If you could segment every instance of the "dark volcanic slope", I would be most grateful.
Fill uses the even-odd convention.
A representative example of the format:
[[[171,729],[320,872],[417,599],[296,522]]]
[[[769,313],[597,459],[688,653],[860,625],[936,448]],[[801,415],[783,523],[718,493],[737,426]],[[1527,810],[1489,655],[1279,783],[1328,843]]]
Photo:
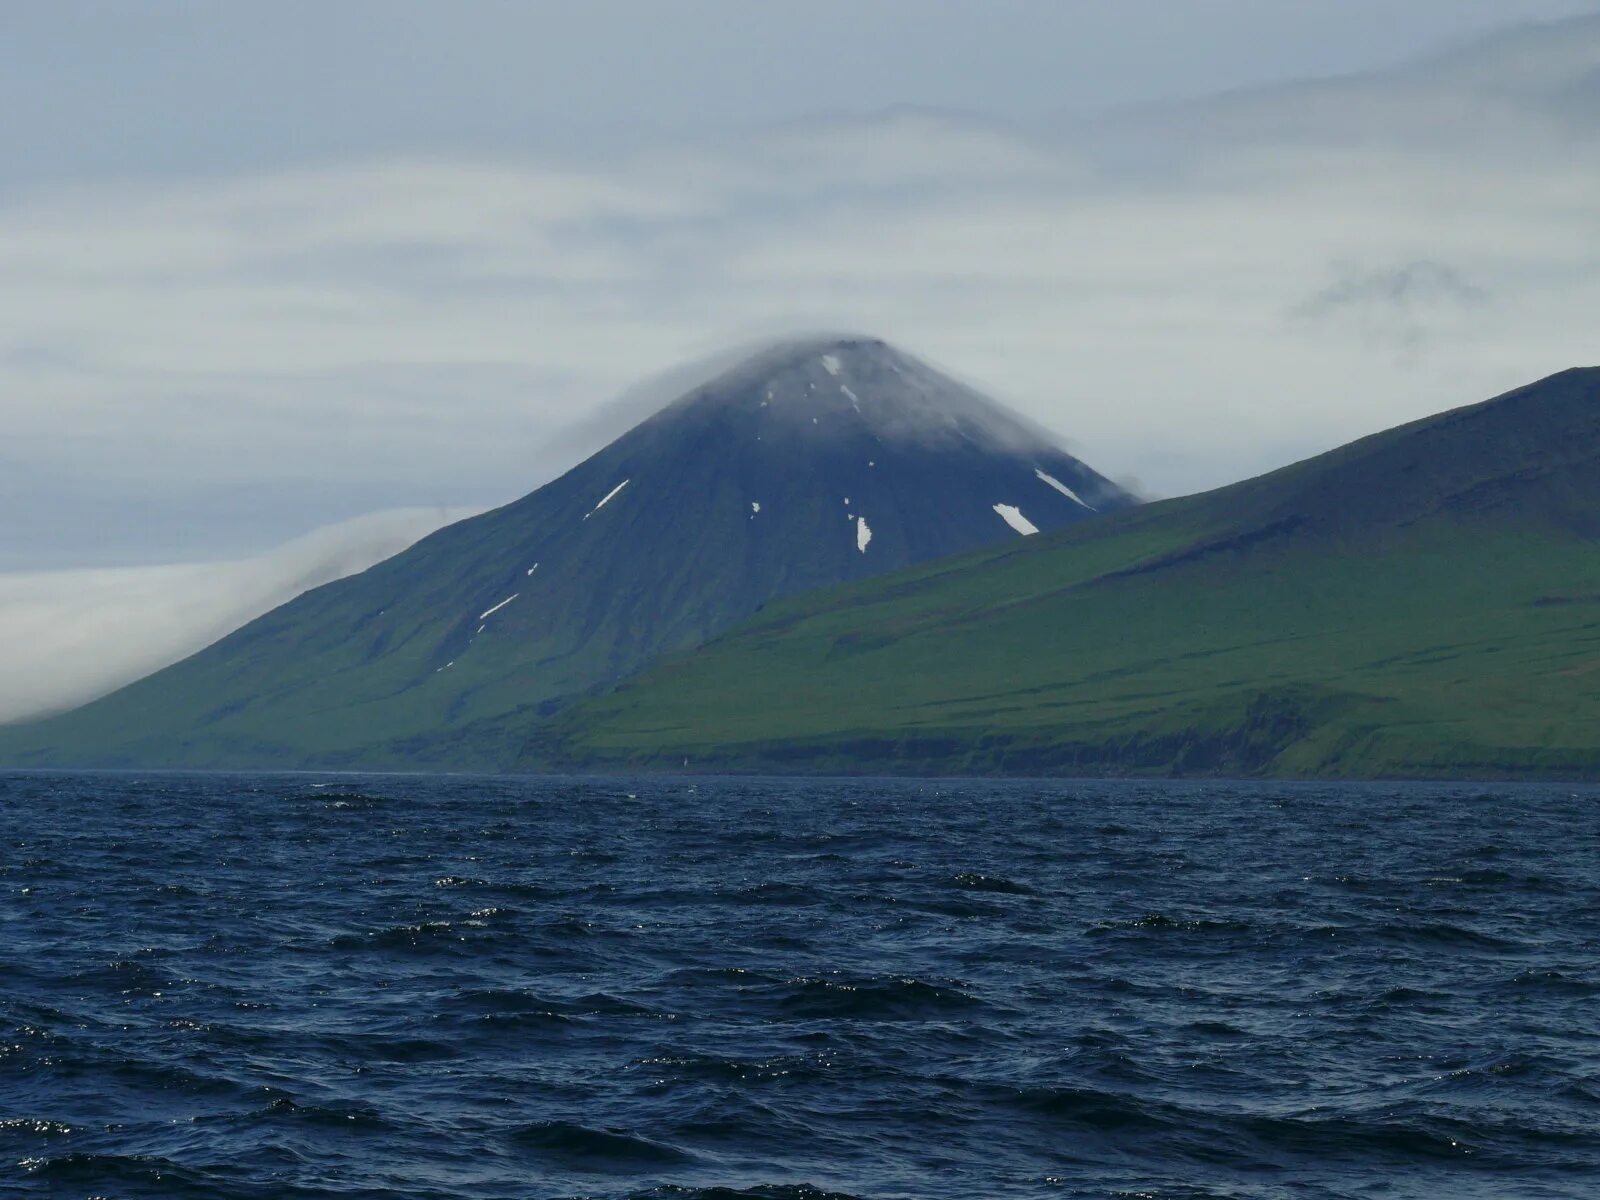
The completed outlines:
[[[0,761],[160,765],[493,764],[498,739],[513,735],[563,697],[624,676],[664,651],[695,646],[750,615],[773,597],[866,577],[1127,507],[1134,499],[994,403],[877,340],[847,339],[790,344],[764,353],[677,401],[556,481],[509,506],[441,530],[393,560],[300,597],[184,662],[67,716],[0,735]]]
[[[529,744],[525,760],[603,765],[694,764],[808,770],[1237,773],[1376,776],[1600,776],[1600,369],[1569,371],[1487,402],[1398,428],[1257,479],[868,583],[775,605],[754,622],[682,661],[662,664],[618,692],[564,713],[554,737]]]

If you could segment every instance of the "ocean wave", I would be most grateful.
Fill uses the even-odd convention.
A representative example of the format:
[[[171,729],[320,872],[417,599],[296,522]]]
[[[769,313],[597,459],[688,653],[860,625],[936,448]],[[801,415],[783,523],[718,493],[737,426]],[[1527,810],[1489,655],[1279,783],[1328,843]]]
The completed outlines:
[[[745,997],[781,1010],[794,1019],[892,1021],[937,1019],[982,1008],[984,1003],[967,989],[968,985],[952,980],[929,981],[912,977],[887,977],[815,976],[793,978],[777,984],[761,985],[748,990]]]
[[[604,1173],[626,1173],[644,1167],[684,1166],[696,1163],[696,1156],[685,1150],[642,1135],[621,1130],[593,1127],[568,1120],[545,1120],[520,1126],[508,1132],[507,1139],[516,1149],[571,1168]]]
[[[645,1191],[631,1192],[626,1200],[862,1200],[852,1194],[815,1187],[807,1183],[794,1184],[758,1184],[750,1186],[726,1186],[688,1187],[676,1185],[665,1185]]]
[[[976,871],[962,871],[948,877],[948,883],[957,888],[1008,895],[1033,895],[1033,889],[1025,885],[1002,876],[989,875]]]

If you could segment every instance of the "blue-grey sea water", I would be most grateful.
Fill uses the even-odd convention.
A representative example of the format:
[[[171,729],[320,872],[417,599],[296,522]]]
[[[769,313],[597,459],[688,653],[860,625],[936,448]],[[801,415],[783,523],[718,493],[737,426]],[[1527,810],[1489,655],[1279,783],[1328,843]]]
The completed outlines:
[[[152,1200],[653,1197],[675,1200],[1074,1197],[1589,1197],[1600,1193],[1600,792],[1574,786],[858,781],[362,776],[0,774],[0,1194]]]

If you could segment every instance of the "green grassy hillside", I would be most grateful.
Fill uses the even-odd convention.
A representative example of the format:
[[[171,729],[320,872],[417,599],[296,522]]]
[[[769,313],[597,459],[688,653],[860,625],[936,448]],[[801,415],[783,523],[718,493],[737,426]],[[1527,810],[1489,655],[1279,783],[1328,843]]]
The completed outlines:
[[[705,649],[655,666],[635,682],[569,709],[517,748],[520,763],[707,769],[1226,773],[1298,776],[1600,777],[1600,369],[1569,371],[1493,400],[1387,432],[1257,479],[1196,497],[1164,502],[993,550],[782,603]]]

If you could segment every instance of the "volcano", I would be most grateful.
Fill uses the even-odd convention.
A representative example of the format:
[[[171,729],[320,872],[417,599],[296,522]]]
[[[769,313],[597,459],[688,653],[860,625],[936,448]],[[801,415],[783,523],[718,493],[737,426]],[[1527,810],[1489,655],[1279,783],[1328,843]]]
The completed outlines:
[[[69,714],[6,731],[0,752],[18,764],[245,767],[492,766],[535,725],[577,696],[628,677],[650,661],[706,643],[778,597],[858,580],[1126,509],[1137,499],[1062,449],[1053,438],[992,400],[877,339],[828,337],[772,346],[689,392],[565,474],[515,503],[447,527],[364,573],[309,591],[188,659]]]

